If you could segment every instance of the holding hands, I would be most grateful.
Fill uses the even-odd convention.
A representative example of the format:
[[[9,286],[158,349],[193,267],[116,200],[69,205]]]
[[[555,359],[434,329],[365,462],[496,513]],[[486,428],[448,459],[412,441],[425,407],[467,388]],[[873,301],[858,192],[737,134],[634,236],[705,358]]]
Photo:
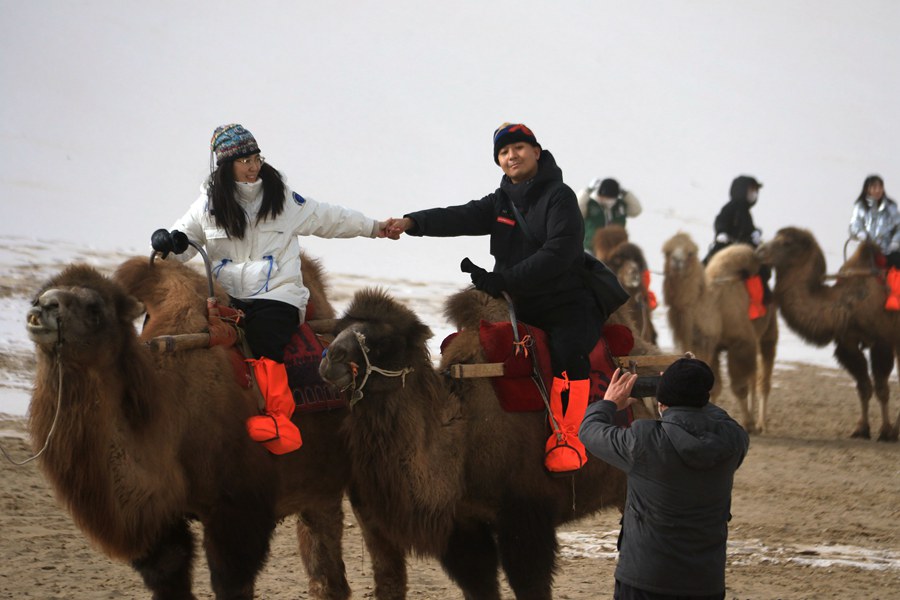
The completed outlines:
[[[401,234],[412,227],[414,223],[411,218],[390,218],[381,223],[382,227],[379,233],[379,237],[386,237],[394,240],[398,240]]]

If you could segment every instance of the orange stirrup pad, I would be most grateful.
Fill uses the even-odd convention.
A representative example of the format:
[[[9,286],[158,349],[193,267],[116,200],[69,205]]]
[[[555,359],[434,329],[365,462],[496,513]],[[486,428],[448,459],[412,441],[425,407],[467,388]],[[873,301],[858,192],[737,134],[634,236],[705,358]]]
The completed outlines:
[[[248,359],[254,370],[257,382],[266,402],[264,414],[251,417],[246,422],[248,433],[253,440],[262,443],[272,454],[283,454],[298,449],[302,444],[300,432],[296,425],[290,420],[296,405],[288,383],[287,372],[283,364],[264,357],[258,360]]]
[[[764,290],[762,280],[759,274],[745,279],[745,285],[749,296],[750,302],[748,310],[748,315],[751,320],[759,318],[766,315],[767,310],[763,303],[763,298]]]

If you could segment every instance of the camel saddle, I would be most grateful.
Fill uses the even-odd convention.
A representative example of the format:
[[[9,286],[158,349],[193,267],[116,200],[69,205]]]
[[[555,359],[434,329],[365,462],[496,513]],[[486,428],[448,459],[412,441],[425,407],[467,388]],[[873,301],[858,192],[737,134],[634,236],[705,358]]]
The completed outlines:
[[[321,379],[318,369],[325,347],[320,337],[315,333],[307,322],[303,322],[298,327],[285,347],[283,360],[288,377],[288,381],[296,406],[296,413],[310,413],[345,408],[347,404],[347,400],[334,385],[328,383]],[[234,309],[219,306],[216,313],[215,308],[208,306],[211,338],[216,339],[209,345],[222,345],[229,349],[229,358],[237,384],[248,389],[251,385],[250,368],[240,344],[236,344],[237,336],[236,325],[240,318],[239,312]],[[314,313],[313,306],[308,304],[306,314],[308,320]],[[223,324],[234,333],[222,332]]]
[[[502,409],[511,412],[541,411],[546,409],[541,391],[533,377],[536,363],[545,390],[550,388],[553,379],[547,334],[539,328],[518,321],[519,342],[515,339],[511,321],[489,322],[481,320],[479,331],[479,338],[488,363],[503,363],[503,376],[490,377]],[[604,326],[603,333],[590,355],[591,369],[591,390],[589,404],[602,399],[617,366],[613,356],[629,355],[634,343],[633,335],[627,327],[618,324]],[[634,419],[630,408],[616,413],[616,425],[627,426]],[[457,334],[453,333],[445,339],[441,346],[442,350]]]

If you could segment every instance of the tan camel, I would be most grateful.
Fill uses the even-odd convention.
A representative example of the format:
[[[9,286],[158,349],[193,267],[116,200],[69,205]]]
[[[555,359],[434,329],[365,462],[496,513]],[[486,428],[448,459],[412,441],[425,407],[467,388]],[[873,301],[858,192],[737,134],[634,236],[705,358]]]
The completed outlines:
[[[447,302],[452,321],[463,329],[443,350],[440,368],[434,369],[426,344],[432,331],[410,310],[380,290],[358,291],[335,330],[337,334],[319,368],[324,378],[340,386],[353,388],[359,400],[352,408],[347,427],[351,457],[354,467],[351,487],[364,535],[376,530],[389,539],[397,561],[409,553],[436,557],[466,598],[499,599],[498,572],[501,565],[517,598],[550,599],[558,551],[555,527],[606,507],[622,507],[625,491],[623,474],[593,457],[574,476],[552,477],[543,468],[543,454],[548,428],[544,412],[504,412],[488,379],[447,379],[443,374],[450,364],[486,362],[479,341],[478,320],[509,320],[505,308],[480,292],[467,291]]]
[[[726,352],[730,387],[740,406],[745,429],[752,433],[764,432],[766,425],[766,406],[769,396],[778,336],[776,307],[770,303],[765,316],[752,320],[748,317],[749,297],[744,282],[745,277],[758,272],[759,264],[750,245],[735,244],[716,253],[705,270],[699,258],[697,246],[686,233],[678,233],[664,243],[663,250],[665,260],[663,292],[668,309],[668,318],[676,346],[684,352],[690,351],[710,365],[716,375],[713,398],[721,394],[720,353]]]
[[[871,434],[868,413],[868,405],[874,391],[880,405],[882,422],[878,441],[897,441],[900,415],[892,428],[889,413],[889,379],[895,356],[900,358],[900,313],[885,311],[886,292],[881,271],[873,268],[876,248],[870,243],[861,244],[840,271],[845,274],[830,286],[825,284],[826,260],[812,233],[807,230],[790,227],[780,230],[773,239],[757,248],[758,257],[765,263],[773,266],[777,276],[774,293],[782,315],[789,327],[806,341],[820,347],[833,342],[835,359],[855,379],[862,413],[851,437],[869,438]],[[871,367],[871,378],[864,351],[868,347]]]
[[[351,596],[342,561],[342,496],[349,482],[349,457],[338,433],[347,409],[295,416],[303,436],[302,449],[277,458],[247,436],[244,422],[258,409],[255,393],[238,385],[223,347],[155,354],[142,342],[156,335],[203,332],[206,327],[206,278],[175,261],[158,261],[151,267],[147,259],[137,258],[123,263],[112,280],[86,265],[71,266],[49,281],[37,294],[27,320],[29,335],[36,345],[37,365],[34,393],[30,407],[30,432],[36,448],[50,438],[39,465],[80,529],[109,557],[130,562],[156,598],[192,598],[191,579],[195,542],[187,523],[195,518],[203,524],[203,543],[216,598],[252,599],[255,579],[268,554],[270,537],[278,519],[298,514],[297,535],[312,597],[342,600]],[[312,262],[304,261],[306,285],[318,285]],[[141,339],[135,330],[134,320],[146,311],[147,319]],[[331,310],[320,293],[319,311]],[[383,578],[406,577],[403,571]]]

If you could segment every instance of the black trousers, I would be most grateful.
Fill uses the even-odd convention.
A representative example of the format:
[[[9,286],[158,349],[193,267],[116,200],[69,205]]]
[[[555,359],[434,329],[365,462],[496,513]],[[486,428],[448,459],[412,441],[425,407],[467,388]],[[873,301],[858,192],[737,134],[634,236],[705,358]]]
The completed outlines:
[[[598,309],[593,303],[571,303],[533,314],[525,313],[517,315],[517,319],[546,331],[549,338],[549,348],[554,376],[561,377],[564,370],[570,380],[582,380],[590,378],[590,354],[600,337],[602,330],[603,322]]]
[[[900,252],[895,252],[885,255],[886,261],[888,267],[900,268]]]
[[[639,589],[616,580],[615,585],[614,600],[724,600],[725,596],[725,590],[719,594],[696,596],[672,595],[660,594]]]
[[[284,362],[284,350],[299,325],[299,310],[295,306],[279,301],[262,299],[252,300],[242,300],[231,298],[232,306],[243,311],[245,315],[242,324],[249,347],[255,358],[265,357],[278,362]]]

